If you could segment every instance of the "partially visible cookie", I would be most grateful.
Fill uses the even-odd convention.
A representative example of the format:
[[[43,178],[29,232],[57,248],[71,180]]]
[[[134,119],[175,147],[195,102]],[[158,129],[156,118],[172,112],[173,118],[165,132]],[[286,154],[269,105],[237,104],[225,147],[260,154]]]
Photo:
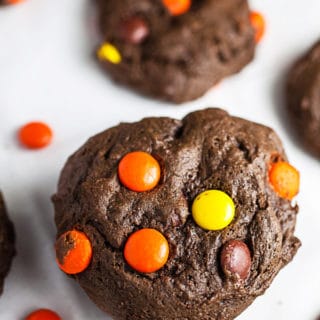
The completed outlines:
[[[180,103],[198,98],[225,77],[238,72],[253,59],[255,46],[255,31],[250,20],[250,13],[247,0],[211,0],[201,1],[197,0],[189,1],[142,0],[138,1],[128,0],[97,0],[100,14],[100,27],[102,35],[102,44],[98,52],[98,57],[102,65],[117,82],[128,85],[145,94],[173,102]]]
[[[307,149],[315,155],[315,156],[320,157],[320,77],[320,41],[318,41],[306,54],[297,61],[289,72],[287,86],[287,105],[291,120],[296,129],[300,139]]]
[[[5,206],[3,198],[0,192],[0,294],[2,293],[3,289],[4,280],[10,268],[13,256],[15,255],[14,240],[15,239],[13,225],[9,219],[7,215]]]

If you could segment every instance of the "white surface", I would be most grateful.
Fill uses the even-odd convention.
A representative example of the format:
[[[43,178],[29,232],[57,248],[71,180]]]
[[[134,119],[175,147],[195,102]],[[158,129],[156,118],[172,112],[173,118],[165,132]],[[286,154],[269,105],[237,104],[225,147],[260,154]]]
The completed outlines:
[[[208,106],[222,106],[233,114],[266,124],[276,129],[283,141],[291,162],[302,171],[301,192],[298,199],[301,208],[297,226],[297,233],[304,245],[292,263],[281,272],[265,295],[257,299],[253,305],[238,318],[242,320],[268,320],[273,319],[314,320],[320,312],[320,256],[318,235],[320,228],[320,218],[318,205],[320,169],[319,162],[306,154],[296,146],[284,124],[281,111],[284,107],[282,98],[283,78],[289,65],[320,36],[320,0],[307,0],[251,1],[253,8],[263,12],[268,22],[268,32],[257,52],[255,61],[240,74],[222,82],[217,88],[198,101],[177,107],[142,97],[112,84],[92,59],[93,47],[98,44],[95,28],[94,13],[88,0],[69,1],[61,0],[29,0],[20,5],[0,10],[0,186],[4,192],[9,210],[16,227],[18,255],[6,283],[4,295],[0,298],[0,320],[20,320],[32,309],[42,307],[52,308],[61,314],[64,320],[106,319],[105,315],[97,309],[77,285],[62,274],[55,265],[53,247],[55,232],[50,196],[54,193],[59,172],[68,155],[74,151],[90,136],[121,121],[133,121],[150,115],[165,115],[179,118],[190,111]],[[15,134],[20,125],[35,119],[43,120],[51,124],[55,132],[54,142],[49,148],[36,152],[23,149],[17,144]]]

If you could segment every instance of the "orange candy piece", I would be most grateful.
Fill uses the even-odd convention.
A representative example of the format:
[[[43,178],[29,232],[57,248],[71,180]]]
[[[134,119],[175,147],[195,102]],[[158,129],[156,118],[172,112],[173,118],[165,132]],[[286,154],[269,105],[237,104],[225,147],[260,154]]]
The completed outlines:
[[[148,191],[154,188],[158,183],[160,179],[161,171],[160,166],[157,160],[148,153],[140,151],[136,151],[126,154],[121,160],[118,167],[118,175],[120,180],[122,184],[132,191],[141,192]]]
[[[294,196],[295,196],[299,193],[300,177],[299,172],[292,166],[289,163],[282,161],[273,163],[269,171],[269,180],[275,191],[280,197],[290,200],[292,200]]]
[[[168,259],[169,253],[169,247],[168,243],[166,239],[158,230],[145,228],[135,232],[129,237],[125,245],[124,252],[124,256],[128,264],[134,269],[139,272],[146,273],[151,273],[156,271],[162,268],[166,263]]]
[[[83,272],[89,265],[91,261],[92,257],[92,246],[90,241],[86,234],[80,231],[74,230],[65,233],[60,236],[56,242],[55,248],[56,250],[56,259],[57,263],[61,270],[68,274],[77,274]]]
[[[181,15],[189,11],[189,10],[191,6],[191,0],[162,0],[163,4],[167,9],[170,13],[170,14],[174,16]]]
[[[42,148],[50,144],[51,140],[52,142],[53,133],[51,129],[47,124],[40,122],[30,122],[22,127],[19,131],[19,139],[21,143],[22,144],[26,147],[32,149],[37,149]]]
[[[56,313],[48,309],[40,309],[33,312],[26,317],[25,320],[61,320],[60,316]]]
[[[266,25],[265,19],[261,13],[254,11],[253,10],[250,14],[250,18],[251,24],[253,27],[255,31],[255,41],[256,43],[260,42],[265,33]]]

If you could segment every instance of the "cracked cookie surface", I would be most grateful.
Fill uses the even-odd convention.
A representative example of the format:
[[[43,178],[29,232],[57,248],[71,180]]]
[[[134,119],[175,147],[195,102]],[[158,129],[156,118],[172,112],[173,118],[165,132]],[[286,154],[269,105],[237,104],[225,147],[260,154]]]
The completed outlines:
[[[246,0],[194,0],[189,11],[179,16],[171,16],[161,1],[142,0],[138,1],[128,0],[116,0],[112,1],[96,0],[99,10],[102,41],[112,45],[112,48],[108,47],[106,51],[102,50],[99,54],[102,65],[117,82],[130,86],[142,93],[173,102],[180,103],[198,98],[220,81],[225,77],[238,72],[253,59],[255,44],[255,34],[250,22],[248,4]]]
[[[181,120],[166,118],[147,118],[135,123],[123,123],[91,138],[68,160],[61,174],[57,194],[53,197],[58,236],[68,230],[75,228],[85,232],[92,242],[93,256],[90,266],[83,272],[74,277],[98,306],[117,319],[233,319],[266,290],[280,269],[292,259],[301,243],[294,235],[294,231],[298,207],[279,197],[270,186],[268,175],[270,163],[287,159],[279,139],[271,128],[231,116],[221,109],[207,109],[191,113]],[[126,264],[123,254],[123,249],[128,236],[141,228],[153,228],[160,231],[167,239],[170,247],[169,259],[164,267],[157,272],[146,274],[136,272]],[[191,206],[197,194],[210,189],[218,189],[226,193],[233,199],[235,206],[235,217],[229,226],[220,231],[205,231],[192,220]],[[159,183],[153,190],[146,192],[133,192],[121,185],[117,173],[118,164],[123,156],[134,150],[144,151],[153,155],[159,162],[162,174]],[[225,276],[219,262],[219,255],[224,244],[233,239],[241,240],[246,243],[251,253],[252,264],[249,277],[240,284]]]

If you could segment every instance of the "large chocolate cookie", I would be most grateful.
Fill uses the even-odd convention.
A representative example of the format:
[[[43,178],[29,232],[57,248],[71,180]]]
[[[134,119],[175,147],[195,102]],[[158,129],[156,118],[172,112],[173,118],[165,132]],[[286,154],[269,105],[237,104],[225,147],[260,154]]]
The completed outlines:
[[[298,172],[288,164],[280,140],[272,129],[232,116],[220,109],[208,109],[189,114],[182,121],[168,118],[147,118],[135,123],[123,123],[94,136],[69,159],[62,172],[56,194],[53,198],[58,236],[56,246],[58,263],[61,269],[73,276],[97,305],[116,319],[161,319],[165,320],[188,319],[206,320],[219,319],[232,319],[240,313],[267,289],[280,269],[292,259],[301,243],[294,235],[298,207],[290,202],[298,190]]]
[[[191,1],[131,0],[97,0],[100,13],[100,25],[104,43],[98,51],[98,56],[102,64],[116,81],[128,85],[145,94],[179,103],[195,99],[199,97],[226,76],[239,72],[243,67],[253,59],[255,44],[255,33],[250,22],[248,4],[246,0],[193,0],[190,8],[184,7],[177,13],[177,7],[170,7],[170,3],[189,2]]]
[[[290,117],[296,129],[300,139],[308,150],[318,157],[320,157],[320,73],[320,41],[315,44],[313,48],[295,63],[288,75],[287,94],[287,104]]]
[[[10,268],[12,259],[15,254],[14,243],[14,230],[12,224],[8,218],[5,207],[4,201],[0,192],[0,293],[2,293],[3,289],[4,280]]]

